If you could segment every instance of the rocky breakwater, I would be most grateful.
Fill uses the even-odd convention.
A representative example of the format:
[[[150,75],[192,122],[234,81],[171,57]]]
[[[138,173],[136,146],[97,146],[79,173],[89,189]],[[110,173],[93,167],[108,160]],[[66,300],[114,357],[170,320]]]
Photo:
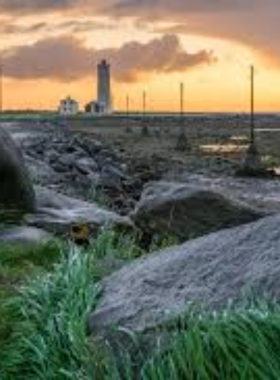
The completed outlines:
[[[52,132],[39,135],[21,141],[21,145],[33,182],[71,197],[104,205],[115,211],[124,215],[131,211],[140,197],[145,183],[159,177],[151,164],[124,160],[120,152],[95,139],[77,134],[73,134]]]
[[[1,220],[3,227],[0,236],[0,241],[4,243],[39,243],[51,239],[52,235],[68,233],[73,223],[84,222],[91,226],[93,231],[97,231],[104,227],[132,228],[132,224],[129,218],[121,216],[117,213],[99,205],[92,201],[88,202],[64,195],[51,189],[57,186],[66,192],[68,184],[74,192],[83,183],[86,190],[95,179],[91,177],[97,174],[90,158],[97,151],[103,150],[95,144],[95,150],[87,148],[92,153],[86,153],[80,144],[65,138],[67,144],[59,138],[50,139],[50,134],[30,135],[20,141],[21,146],[24,151],[24,158],[20,149],[6,131],[0,129],[0,202]],[[38,176],[38,182],[43,182],[45,186],[33,186],[30,176],[34,180],[34,175]],[[102,173],[98,173],[105,183],[106,176],[112,181],[112,175],[102,176]],[[6,225],[6,213],[9,217],[9,226]],[[110,162],[114,162],[113,157]]]

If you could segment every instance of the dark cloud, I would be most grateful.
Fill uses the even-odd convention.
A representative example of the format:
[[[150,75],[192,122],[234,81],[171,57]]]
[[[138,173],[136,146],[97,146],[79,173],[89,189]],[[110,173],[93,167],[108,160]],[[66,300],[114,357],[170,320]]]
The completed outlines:
[[[0,10],[3,12],[18,12],[31,13],[41,11],[45,11],[62,9],[76,7],[78,4],[84,2],[80,0],[0,0]]]
[[[92,15],[100,14],[112,16],[129,16],[138,17],[142,15],[148,18],[150,13],[157,14],[175,14],[179,12],[214,12],[227,10],[228,11],[239,9],[243,11],[247,9],[251,9],[256,6],[261,6],[265,3],[272,3],[278,0],[268,0],[264,1],[260,0],[183,0],[96,0],[0,0],[0,10],[7,12],[26,12],[31,13],[41,11],[48,11],[77,9],[85,7],[90,11]]]
[[[173,32],[197,34],[233,40],[250,46],[268,57],[272,58],[276,62],[280,61],[280,50],[278,40],[280,32],[280,0],[275,0],[0,0],[0,12],[10,14],[17,11],[20,15],[32,14],[36,13],[38,17],[48,12],[62,11],[64,15],[69,11],[73,11],[73,25],[61,25],[60,31],[82,33],[92,30],[94,26],[89,22],[87,23],[79,20],[79,16],[86,16],[94,18],[96,16],[105,16],[112,19],[133,18],[137,26],[154,25],[157,29],[157,24],[167,22],[173,24],[173,29],[163,29],[163,33]],[[48,31],[51,26],[41,26],[38,19],[38,33]],[[11,26],[5,31],[10,34],[17,33],[16,27]],[[18,29],[18,33],[29,32],[28,26],[24,29],[21,25]],[[30,29],[30,34],[35,31]]]
[[[43,31],[47,28],[47,24],[44,22],[40,22],[29,25],[22,25],[14,23],[9,21],[10,22],[4,22],[0,23],[0,34],[5,35],[26,34],[37,33]]]
[[[111,29],[115,27],[115,23],[111,22],[103,22],[95,20],[76,20],[60,21],[52,24],[45,22],[39,22],[27,24],[25,23],[19,23],[9,20],[0,22],[0,34],[7,36],[11,35],[32,34],[38,35],[43,34],[52,34],[56,33],[65,34],[70,32],[75,33],[81,33],[85,32],[87,33],[94,30],[98,30]]]
[[[280,46],[278,42],[278,37],[280,33],[280,25],[279,21],[280,13],[280,0],[163,0],[115,0],[106,5],[103,10],[115,17],[128,17],[136,19],[136,22],[149,23],[157,29],[157,24],[162,22],[173,24],[173,27],[168,27],[160,31],[164,33],[177,33],[196,34],[227,39],[241,43],[254,49],[271,61],[280,64]]]
[[[153,40],[145,44],[137,42],[133,42],[127,43],[118,49],[108,49],[94,53],[97,59],[99,59],[103,56],[107,57],[113,64],[116,79],[128,81],[135,81],[143,74],[154,72],[179,72],[201,64],[208,64],[214,62],[213,52],[204,50],[191,54],[186,52],[182,47],[180,41],[176,35],[166,35],[161,38]]]
[[[126,16],[139,18],[140,17],[150,18],[151,17],[164,15],[167,16],[177,15],[195,12],[219,12],[237,10],[249,10],[258,1],[260,5],[260,0],[185,0],[116,0],[114,1],[107,1],[102,9],[113,15],[120,16]]]
[[[60,37],[58,38],[51,38],[39,41],[29,46],[23,46],[4,51],[2,54],[2,62],[4,70],[4,74],[9,77],[25,79],[52,78],[63,80],[75,79],[87,74],[91,71],[92,52],[81,45],[79,40],[67,37]]]
[[[189,19],[189,23],[185,23],[180,21],[169,26],[163,26],[155,27],[154,31],[159,33],[192,34],[214,37],[240,43],[246,45],[259,54],[264,58],[266,62],[272,63],[280,66],[280,46],[277,38],[280,33],[280,25],[279,21],[280,13],[280,9],[273,10],[268,8],[266,11],[257,11],[248,14],[244,13],[231,13],[226,15],[226,17],[222,17],[218,14],[204,14],[198,15]]]
[[[213,52],[204,50],[192,54],[185,51],[182,47],[178,38],[174,35],[166,35],[161,38],[155,39],[147,43],[131,42],[125,44],[119,48],[103,49],[90,49],[85,47],[81,44],[80,40],[69,37],[52,38],[40,41],[30,46],[25,46],[19,47],[9,50],[3,51],[3,64],[5,76],[22,79],[41,79],[45,78],[65,81],[77,79],[94,74],[94,65],[104,57],[111,62],[115,79],[121,81],[136,81],[143,75],[156,72],[175,72],[184,71],[190,68],[203,64],[209,64],[214,62]]]
[[[113,29],[117,27],[116,23],[108,20],[109,21],[100,21],[96,20],[86,19],[81,20],[77,19],[78,20],[72,20],[61,22],[56,25],[55,24],[52,28],[53,31],[62,32],[83,33],[87,33],[93,31],[99,30],[100,31],[105,30],[109,30]]]

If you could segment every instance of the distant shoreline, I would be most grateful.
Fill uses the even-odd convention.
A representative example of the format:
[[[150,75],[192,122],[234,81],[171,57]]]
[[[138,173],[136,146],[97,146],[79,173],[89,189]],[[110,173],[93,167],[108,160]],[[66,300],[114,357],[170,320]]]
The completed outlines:
[[[87,119],[89,118],[96,119],[96,118],[100,119],[115,118],[122,117],[120,118],[135,117],[147,118],[156,117],[172,117],[176,118],[203,117],[246,117],[251,114],[248,112],[237,112],[233,111],[217,112],[186,112],[182,115],[178,112],[159,112],[146,112],[143,116],[143,112],[139,111],[131,112],[128,114],[123,111],[118,111],[108,115],[96,115],[84,113],[79,113],[75,115],[61,115],[57,112],[53,111],[27,110],[16,110],[8,111],[10,110],[0,113],[0,119],[11,117],[15,117],[18,118],[22,117],[43,118],[49,118],[70,119],[83,118]],[[280,117],[280,110],[277,112],[255,112],[255,116],[260,117],[265,117],[269,116],[274,117]]]

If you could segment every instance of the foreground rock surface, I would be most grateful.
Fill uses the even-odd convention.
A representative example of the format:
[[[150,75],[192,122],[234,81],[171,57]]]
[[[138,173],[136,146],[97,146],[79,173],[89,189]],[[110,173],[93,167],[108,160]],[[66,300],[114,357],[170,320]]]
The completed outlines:
[[[131,216],[137,226],[148,235],[161,234],[168,234],[176,236],[182,241],[192,237],[201,236],[225,228],[236,226],[253,221],[259,218],[261,214],[250,207],[244,202],[236,201],[236,199],[227,198],[217,192],[212,191],[206,186],[172,182],[156,182],[147,186],[140,201]]]
[[[19,149],[15,144],[13,140],[7,132],[0,127],[0,211],[5,212],[6,210],[21,211],[33,211],[35,208],[35,197],[33,189],[26,167],[25,168],[23,157]]]
[[[128,217],[123,217],[114,212],[102,208],[96,204],[83,201],[68,197],[43,187],[35,186],[38,206],[36,213],[33,213],[26,216],[26,221],[28,225],[37,227],[53,233],[68,233],[71,225],[79,222],[88,223],[92,228],[95,231],[107,226],[118,227],[126,229],[132,228],[132,223]]]
[[[253,291],[260,296],[265,295],[280,301],[280,289],[279,285],[280,271],[280,257],[279,253],[280,239],[280,215],[265,218],[257,222],[212,234],[166,250],[137,261],[125,267],[104,280],[104,294],[97,309],[89,318],[90,331],[99,331],[109,326],[116,325],[135,330],[142,331],[168,319],[184,312],[189,302],[197,301],[210,309],[225,307],[230,300],[236,301],[242,299],[245,291]]]
[[[12,245],[23,245],[34,246],[44,244],[52,240],[53,236],[45,231],[34,227],[18,226],[14,226],[16,227],[11,227],[1,231],[0,236],[0,242],[5,244]]]

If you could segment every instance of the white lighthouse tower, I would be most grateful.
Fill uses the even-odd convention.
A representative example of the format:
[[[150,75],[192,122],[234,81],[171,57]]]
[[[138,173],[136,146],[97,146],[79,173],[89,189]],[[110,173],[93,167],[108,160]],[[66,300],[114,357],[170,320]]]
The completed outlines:
[[[98,65],[98,88],[97,90],[98,94],[98,98],[97,100],[99,105],[103,112],[101,113],[110,113],[114,110],[112,110],[111,88],[110,67],[106,60],[102,60]]]
[[[111,91],[111,83],[110,66],[106,60],[102,60],[97,67],[97,100],[91,101],[85,105],[85,111],[93,115],[104,115],[113,113],[113,109]]]

